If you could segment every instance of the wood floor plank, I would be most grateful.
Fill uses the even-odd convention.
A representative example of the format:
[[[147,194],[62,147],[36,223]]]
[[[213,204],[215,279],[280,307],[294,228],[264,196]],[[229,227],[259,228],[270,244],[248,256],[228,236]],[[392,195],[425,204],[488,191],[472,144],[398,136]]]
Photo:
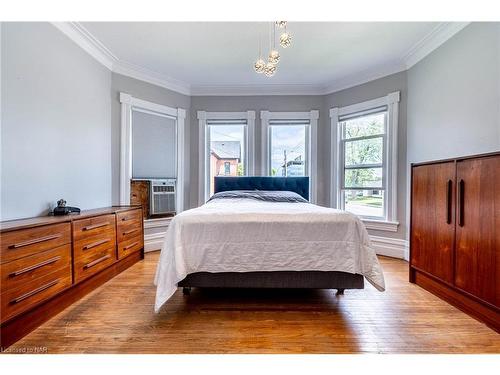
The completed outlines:
[[[193,290],[190,296],[184,296],[180,290],[168,301],[159,314],[153,312],[155,293],[153,281],[159,253],[148,253],[144,259],[91,293],[44,324],[13,346],[11,352],[25,348],[46,347],[48,353],[500,353],[500,336],[491,329],[421,288],[408,282],[408,264],[402,260],[380,257],[386,278],[387,292],[381,293],[366,282],[366,289],[348,291],[342,296],[336,296],[333,290]]]

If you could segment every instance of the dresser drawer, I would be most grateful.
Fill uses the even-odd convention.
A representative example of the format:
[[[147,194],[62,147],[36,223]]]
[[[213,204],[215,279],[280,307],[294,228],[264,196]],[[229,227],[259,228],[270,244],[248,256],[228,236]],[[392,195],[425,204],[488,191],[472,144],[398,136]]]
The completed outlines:
[[[118,225],[117,230],[117,236],[118,242],[123,242],[143,234],[142,223],[140,219],[138,220],[132,220],[125,222],[125,224]]]
[[[80,257],[79,259],[74,258],[74,269],[75,283],[79,282],[89,277],[106,268],[112,264],[116,261],[116,250],[114,247],[103,250],[99,252],[93,253],[88,256],[84,257]]]
[[[71,245],[67,244],[62,246],[33,255],[29,256],[7,263],[1,265],[1,292],[16,288],[27,283],[31,285],[38,278],[63,268],[69,268],[71,273]]]
[[[109,248],[116,249],[116,233],[113,227],[106,231],[99,234],[84,238],[74,242],[74,256],[75,260],[79,260],[81,258],[88,258],[88,257],[101,252]]]
[[[125,241],[121,242],[118,243],[118,258],[121,259],[134,252],[140,250],[144,247],[143,242],[143,237],[142,232],[141,234],[131,238]]]
[[[59,224],[47,225],[33,228],[10,231],[1,234],[0,247],[1,251],[0,255],[1,263],[5,263],[47,250],[52,249],[71,242],[71,223],[61,223]]]
[[[142,219],[142,210],[139,208],[135,209],[134,209],[122,212],[118,212],[116,215],[117,221],[117,227],[118,229],[122,227],[122,226],[126,226],[130,224],[132,221],[136,221],[140,222]],[[141,222],[141,226],[142,228],[142,224]]]
[[[71,285],[71,268],[68,264],[67,266],[54,272],[42,276],[28,283],[23,283],[17,287],[1,293],[1,320],[2,322],[31,308],[43,301],[50,298]]]
[[[73,239],[75,242],[79,241],[83,239],[91,238],[97,238],[100,236],[107,236],[109,231],[115,231],[115,217],[114,213],[109,215],[106,215],[94,217],[87,219],[75,220],[73,223]]]

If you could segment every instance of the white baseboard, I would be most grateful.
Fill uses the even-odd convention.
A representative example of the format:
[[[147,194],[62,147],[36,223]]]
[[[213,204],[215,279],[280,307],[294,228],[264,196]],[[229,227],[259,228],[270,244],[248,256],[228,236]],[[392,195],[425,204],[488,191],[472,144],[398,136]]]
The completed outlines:
[[[386,256],[403,259],[407,259],[408,249],[408,241],[401,239],[397,239],[385,237],[375,236],[370,236],[373,246],[377,254],[380,255]]]
[[[160,233],[146,234],[144,237],[144,251],[147,252],[161,250],[165,238],[166,232],[158,232]]]

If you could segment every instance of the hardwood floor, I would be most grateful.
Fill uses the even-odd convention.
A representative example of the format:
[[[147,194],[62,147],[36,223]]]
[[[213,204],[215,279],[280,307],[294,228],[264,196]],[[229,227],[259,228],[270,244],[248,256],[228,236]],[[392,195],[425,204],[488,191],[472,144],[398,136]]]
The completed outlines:
[[[152,282],[159,253],[148,253],[145,259],[105,284],[34,331],[12,347],[12,351],[46,348],[47,353],[369,353],[500,353],[500,336],[492,330],[421,288],[408,282],[408,264],[402,260],[380,257],[386,278],[387,292],[379,293],[368,282],[365,289],[348,291],[342,296],[336,296],[333,290],[306,291],[288,290],[193,290],[190,296],[184,296],[180,289],[157,315],[153,311],[155,288]]]

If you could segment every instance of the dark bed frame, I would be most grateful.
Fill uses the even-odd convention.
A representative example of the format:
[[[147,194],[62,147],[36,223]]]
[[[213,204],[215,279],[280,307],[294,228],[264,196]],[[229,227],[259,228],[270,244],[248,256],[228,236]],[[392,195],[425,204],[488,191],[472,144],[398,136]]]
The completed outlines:
[[[364,289],[364,279],[362,275],[335,271],[268,271],[266,272],[228,272],[218,273],[200,272],[189,274],[186,278],[179,282],[178,286],[183,287],[183,294],[190,294],[191,287],[210,288],[297,288],[320,289],[337,289],[337,294],[343,294],[345,289]],[[258,190],[291,191],[297,193],[309,201],[309,177],[215,177],[214,188],[215,193],[234,190]]]

